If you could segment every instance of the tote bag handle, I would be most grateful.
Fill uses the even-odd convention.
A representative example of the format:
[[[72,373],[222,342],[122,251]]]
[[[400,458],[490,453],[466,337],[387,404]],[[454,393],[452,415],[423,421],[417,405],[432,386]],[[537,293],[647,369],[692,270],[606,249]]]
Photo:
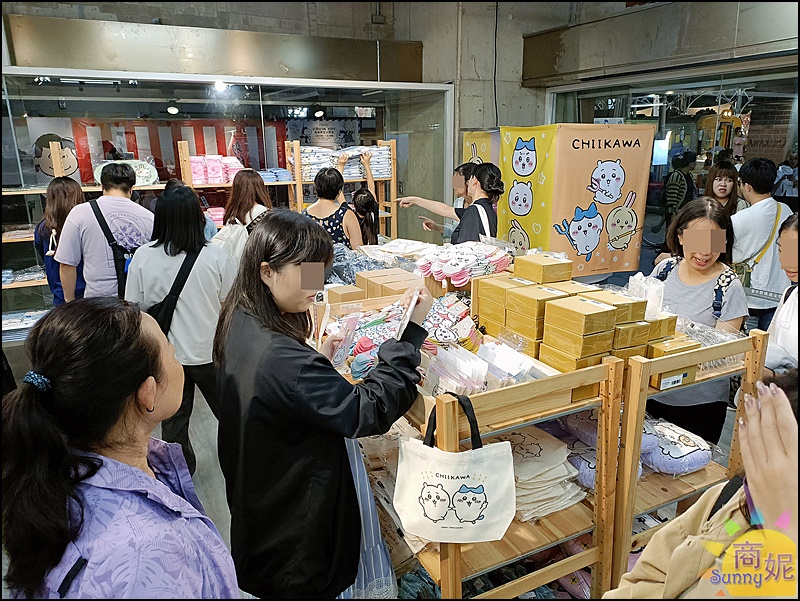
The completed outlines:
[[[470,428],[471,442],[473,450],[482,448],[483,444],[480,435],[478,425],[473,406],[469,397],[465,395],[458,395],[451,392],[446,392],[457,399],[467,418]],[[422,443],[430,447],[433,447],[434,432],[436,428],[436,407],[434,406],[431,411],[429,417],[425,437]]]

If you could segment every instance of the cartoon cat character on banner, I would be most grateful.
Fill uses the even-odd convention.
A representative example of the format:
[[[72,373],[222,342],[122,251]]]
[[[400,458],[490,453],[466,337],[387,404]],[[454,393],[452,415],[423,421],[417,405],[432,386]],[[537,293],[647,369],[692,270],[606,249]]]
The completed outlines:
[[[621,198],[622,194],[621,190],[625,182],[625,171],[621,164],[621,159],[614,161],[597,161],[597,166],[593,171],[591,177],[591,183],[586,189],[594,194],[593,198],[595,202],[603,204],[612,204]]]
[[[553,224],[557,233],[566,237],[578,256],[585,256],[588,263],[591,259],[593,253],[599,245],[604,222],[602,215],[598,212],[596,203],[592,202],[586,210],[576,206],[573,219],[568,223],[566,219],[562,219],[562,224]]]

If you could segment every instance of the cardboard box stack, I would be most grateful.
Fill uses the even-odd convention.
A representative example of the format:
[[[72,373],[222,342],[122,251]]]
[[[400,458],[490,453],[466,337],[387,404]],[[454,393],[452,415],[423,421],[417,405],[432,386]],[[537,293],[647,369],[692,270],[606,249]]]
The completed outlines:
[[[616,321],[610,354],[624,360],[626,370],[629,358],[636,355],[645,356],[647,343],[650,335],[650,323],[644,320],[647,301],[609,290],[603,290],[579,294],[582,296],[617,307]]]
[[[554,282],[562,282],[570,280],[572,276],[573,264],[571,260],[550,257],[542,254],[534,254],[516,257],[514,261],[514,276],[520,278],[526,279],[538,284],[544,284]]]
[[[544,325],[544,336],[539,351],[539,360],[563,372],[572,371],[599,364],[602,360],[613,348],[618,307],[579,295],[548,301],[545,306]],[[572,393],[572,401],[585,399],[599,394],[599,385],[595,384],[574,389]]]
[[[411,284],[424,285],[424,278],[402,269],[398,268],[390,268],[390,269],[367,271],[356,273],[356,287],[366,291],[366,298],[374,298],[402,294]]]
[[[701,344],[679,333],[669,339],[653,342],[647,345],[647,357],[652,359],[701,348]],[[693,383],[697,377],[698,365],[669,371],[651,376],[650,385],[658,390],[666,390],[680,385]]]
[[[506,311],[508,300],[508,293],[516,289],[533,286],[534,282],[509,274],[503,274],[483,278],[476,280],[478,300],[477,307],[477,313],[480,324],[485,327],[487,334],[494,337],[498,336],[501,330],[506,327]]]
[[[350,285],[341,285],[339,286],[333,286],[327,289],[327,297],[328,303],[333,304],[340,303],[363,300],[367,298],[365,289]]]

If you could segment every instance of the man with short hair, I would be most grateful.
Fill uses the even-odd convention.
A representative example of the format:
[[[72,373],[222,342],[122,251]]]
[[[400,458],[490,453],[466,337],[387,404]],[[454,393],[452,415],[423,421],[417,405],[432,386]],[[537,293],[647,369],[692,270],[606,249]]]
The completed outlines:
[[[778,230],[783,222],[791,213],[789,207],[776,201],[771,195],[777,172],[774,162],[765,158],[753,158],[743,164],[739,170],[738,191],[751,206],[738,212],[731,217],[734,231],[733,263],[747,262],[752,267],[751,278],[751,290],[775,294],[775,300],[748,295],[749,316],[746,327],[767,330],[777,307],[780,296],[791,283],[781,267],[776,243]],[[754,264],[761,254],[760,260]]]
[[[89,202],[75,206],[69,213],[60,236],[55,258],[60,264],[60,272],[65,302],[74,300],[77,275],[77,265],[83,260],[83,274],[87,285],[83,297],[118,296],[118,284],[113,253]],[[113,162],[106,165],[101,172],[101,183],[103,194],[96,201],[117,243],[126,248],[137,248],[151,240],[153,228],[153,214],[145,208],[131,201],[131,193],[136,181],[136,175],[130,164]]]

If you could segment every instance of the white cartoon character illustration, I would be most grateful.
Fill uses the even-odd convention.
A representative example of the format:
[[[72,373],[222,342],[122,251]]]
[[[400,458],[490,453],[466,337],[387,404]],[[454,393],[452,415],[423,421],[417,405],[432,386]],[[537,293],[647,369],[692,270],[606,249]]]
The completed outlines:
[[[626,198],[624,205],[613,209],[609,214],[606,221],[606,230],[609,236],[608,251],[619,250],[625,250],[631,241],[634,234],[638,231],[637,227],[638,223],[638,216],[632,208],[636,197],[635,192],[631,191]]]
[[[471,145],[471,153],[472,155],[468,162],[475,164],[482,164],[483,162],[480,156],[478,156],[477,146],[474,142]]]
[[[591,183],[587,188],[587,190],[594,193],[594,200],[602,204],[610,204],[615,202],[622,197],[621,189],[625,181],[625,172],[621,164],[620,158],[615,161],[599,161],[591,176]]]
[[[471,488],[463,484],[459,490],[453,495],[453,506],[456,516],[460,522],[469,522],[474,523],[484,518],[482,514],[485,509],[488,505],[483,485],[477,487]]]
[[[531,211],[533,200],[532,186],[531,182],[527,182],[514,180],[513,185],[510,190],[508,196],[509,207],[514,214],[518,216],[525,216]]]
[[[435,522],[442,520],[450,509],[450,497],[441,484],[434,486],[424,482],[419,499],[420,504],[422,505],[425,517]]]
[[[455,332],[451,329],[443,325],[441,325],[434,328],[431,334],[432,339],[440,343],[445,343],[456,342],[458,338]]]
[[[579,207],[575,208],[574,218],[568,224],[565,218],[561,226],[554,223],[554,227],[559,234],[565,235],[579,256],[586,256],[586,262],[590,261],[593,253],[600,243],[600,235],[603,229],[603,217],[598,212],[596,204],[592,202],[588,209],[584,210]]]
[[[508,241],[513,245],[516,255],[524,255],[530,248],[530,243],[528,234],[517,220],[512,219],[508,235]]]
[[[512,167],[515,174],[524,177],[530,176],[534,171],[537,165],[535,142],[535,138],[532,137],[530,140],[525,141],[518,137],[512,157]]]

